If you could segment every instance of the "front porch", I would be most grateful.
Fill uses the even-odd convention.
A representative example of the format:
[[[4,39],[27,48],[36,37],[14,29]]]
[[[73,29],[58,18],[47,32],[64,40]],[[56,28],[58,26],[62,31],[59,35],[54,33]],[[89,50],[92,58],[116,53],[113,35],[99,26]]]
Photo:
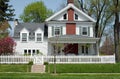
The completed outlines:
[[[99,40],[98,38],[86,37],[82,37],[78,35],[65,35],[61,36],[53,37],[49,38],[48,47],[48,55],[53,56],[55,54],[58,56],[97,56],[99,55],[99,51],[98,51],[99,49],[97,43],[98,39]]]

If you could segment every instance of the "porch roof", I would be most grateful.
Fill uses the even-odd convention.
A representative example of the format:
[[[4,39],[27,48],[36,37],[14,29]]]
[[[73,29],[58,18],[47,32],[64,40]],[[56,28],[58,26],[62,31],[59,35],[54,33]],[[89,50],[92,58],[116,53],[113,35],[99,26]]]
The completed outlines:
[[[95,43],[100,39],[98,38],[85,36],[75,35],[63,35],[61,36],[57,36],[49,38],[48,41],[51,43]]]

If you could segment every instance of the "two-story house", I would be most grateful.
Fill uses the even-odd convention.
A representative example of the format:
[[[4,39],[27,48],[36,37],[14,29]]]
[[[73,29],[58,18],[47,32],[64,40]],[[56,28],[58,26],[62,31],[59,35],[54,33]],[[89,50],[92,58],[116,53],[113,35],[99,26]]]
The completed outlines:
[[[74,0],[67,0],[67,6],[50,17],[46,19],[46,21],[48,24],[48,54],[50,55],[54,55],[54,53],[56,50],[57,49],[57,55],[98,55],[99,53],[97,45],[97,40],[98,42],[99,38],[95,38],[94,33],[94,29],[95,23],[96,21],[81,10],[77,8],[74,4]],[[57,48],[55,48],[56,46]]]
[[[97,47],[97,42],[99,39],[100,38],[95,38],[94,33],[94,29],[95,23],[96,21],[81,10],[77,8],[74,4],[74,0],[67,0],[67,6],[56,13],[50,17],[45,20],[47,24],[47,28],[45,28],[46,26],[43,22],[42,24],[36,23],[16,23],[14,34],[15,41],[17,42],[16,50],[17,54],[22,54],[20,55],[26,54],[33,55],[39,52],[43,54],[44,55],[54,55],[55,50],[57,49],[57,51],[56,55],[99,55],[98,46]]]
[[[44,32],[46,32],[45,27],[46,29],[46,25],[43,23],[20,23],[16,21],[15,21],[14,36],[14,38],[17,44],[16,46],[15,53],[19,55],[36,55],[38,54],[43,55],[47,55],[47,34]]]

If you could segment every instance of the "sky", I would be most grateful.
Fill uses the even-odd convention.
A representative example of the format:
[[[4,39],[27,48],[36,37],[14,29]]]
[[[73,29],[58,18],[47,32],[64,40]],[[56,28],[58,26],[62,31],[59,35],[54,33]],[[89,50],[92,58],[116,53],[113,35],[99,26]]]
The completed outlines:
[[[40,0],[10,0],[10,3],[8,4],[13,5],[13,7],[15,10],[15,15],[17,15],[13,18],[18,19],[19,19],[20,14],[22,14],[25,7],[26,6],[30,3],[37,1],[42,1]],[[51,10],[56,11],[58,8],[59,10],[60,5],[64,2],[66,1],[64,0],[42,0],[48,9],[53,9]]]

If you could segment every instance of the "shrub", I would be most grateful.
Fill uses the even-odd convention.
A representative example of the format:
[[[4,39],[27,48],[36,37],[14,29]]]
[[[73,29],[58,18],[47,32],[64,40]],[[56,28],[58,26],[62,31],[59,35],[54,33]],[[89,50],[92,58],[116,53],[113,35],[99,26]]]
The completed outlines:
[[[28,64],[29,65],[33,65],[33,61],[29,61]]]

